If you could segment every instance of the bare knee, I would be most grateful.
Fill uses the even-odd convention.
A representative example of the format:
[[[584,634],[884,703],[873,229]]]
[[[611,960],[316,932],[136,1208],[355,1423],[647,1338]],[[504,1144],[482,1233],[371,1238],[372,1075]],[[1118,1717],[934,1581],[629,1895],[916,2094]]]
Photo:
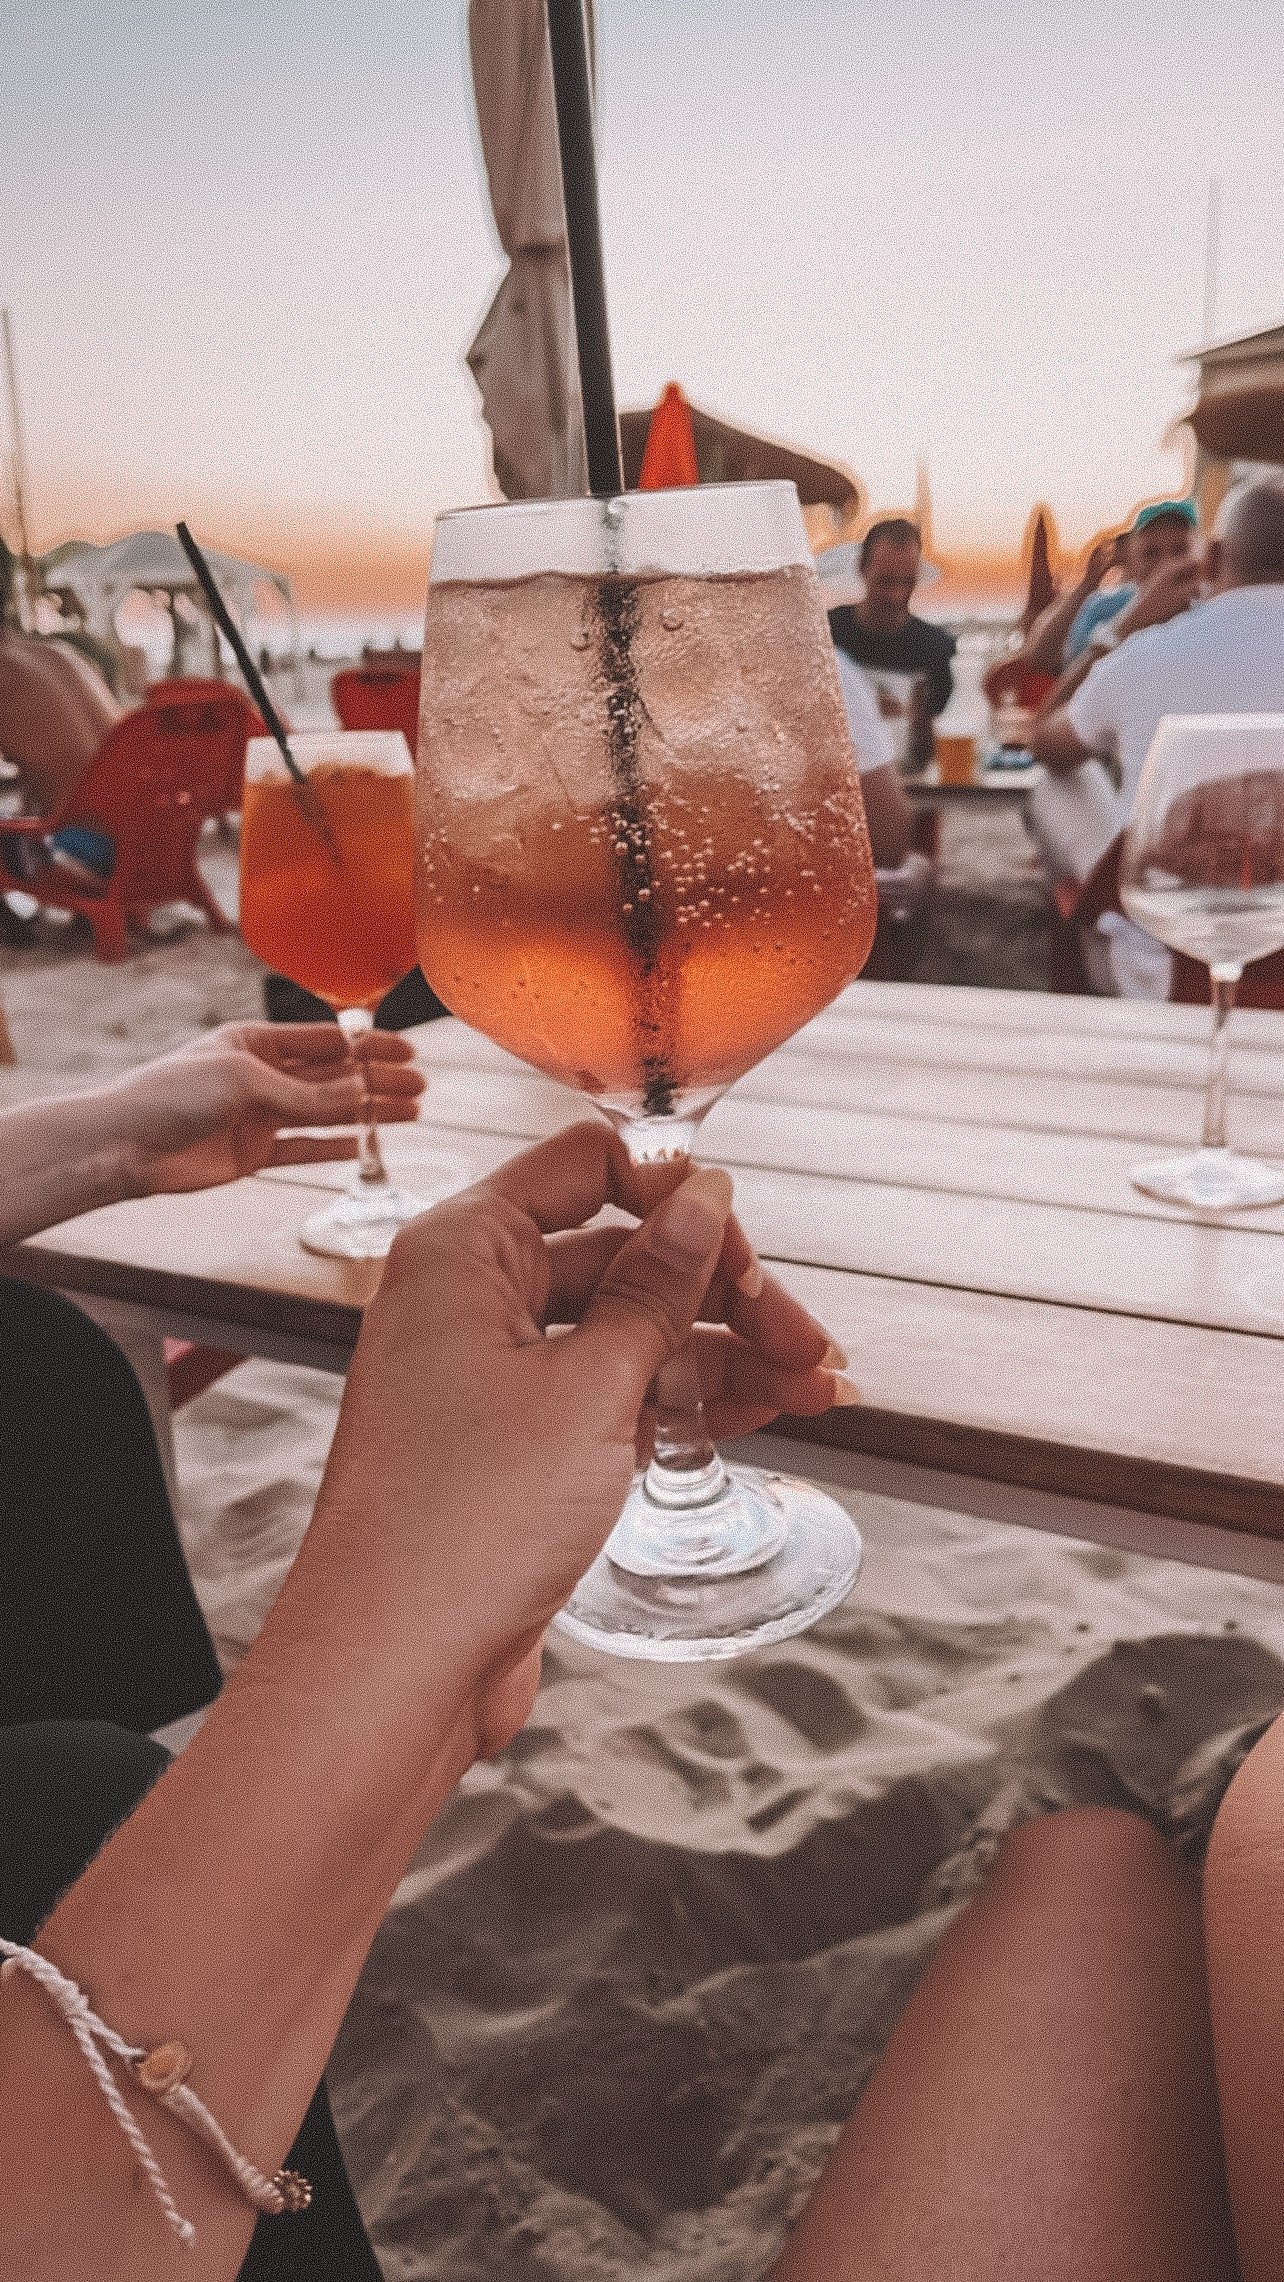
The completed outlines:
[[[993,1876],[1002,1884],[1064,1898],[1069,1892],[1113,1898],[1182,1876],[1176,1858],[1161,1834],[1140,1815],[1112,1807],[1074,1808],[1040,1816],[1010,1832],[1001,1844]]]

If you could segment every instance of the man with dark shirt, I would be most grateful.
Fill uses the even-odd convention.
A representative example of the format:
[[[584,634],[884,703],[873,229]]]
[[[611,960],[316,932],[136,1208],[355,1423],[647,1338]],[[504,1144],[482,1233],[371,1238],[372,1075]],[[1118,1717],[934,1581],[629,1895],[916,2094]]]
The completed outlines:
[[[913,615],[909,607],[920,574],[922,558],[921,535],[916,525],[902,517],[874,522],[862,543],[859,560],[865,590],[861,601],[829,612],[831,638],[855,663],[870,671],[925,676],[932,715],[938,715],[948,703],[953,687],[951,664],[956,644],[945,629]]]

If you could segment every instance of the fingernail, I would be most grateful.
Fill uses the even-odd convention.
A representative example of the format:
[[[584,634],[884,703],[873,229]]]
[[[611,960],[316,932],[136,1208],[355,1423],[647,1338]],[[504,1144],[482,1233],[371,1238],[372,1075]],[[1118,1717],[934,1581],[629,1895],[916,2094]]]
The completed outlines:
[[[749,1300],[756,1300],[764,1289],[765,1279],[763,1267],[756,1253],[751,1248],[748,1265],[735,1280],[737,1289]]]
[[[842,1372],[846,1370],[849,1358],[843,1350],[831,1339],[818,1367],[835,1372]]]
[[[732,1184],[726,1173],[716,1169],[703,1169],[689,1176],[652,1219],[647,1236],[651,1250],[674,1266],[688,1268],[702,1262],[721,1240],[732,1201]]]
[[[859,1405],[862,1399],[859,1389],[851,1379],[842,1373],[834,1373],[834,1386],[833,1407],[853,1407]]]

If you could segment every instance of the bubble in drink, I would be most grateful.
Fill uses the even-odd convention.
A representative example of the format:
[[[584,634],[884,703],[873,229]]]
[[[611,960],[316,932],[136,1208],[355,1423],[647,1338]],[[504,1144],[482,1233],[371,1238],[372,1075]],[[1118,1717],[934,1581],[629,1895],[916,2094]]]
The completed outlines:
[[[823,611],[812,574],[795,567],[759,575],[587,579],[553,573],[507,582],[442,582],[431,589],[424,657],[424,732],[419,761],[419,950],[427,978],[452,1010],[526,1060],[632,1115],[688,1114],[820,1011],[862,967],[878,914],[864,813]],[[586,626],[593,639],[579,652],[572,637]]]

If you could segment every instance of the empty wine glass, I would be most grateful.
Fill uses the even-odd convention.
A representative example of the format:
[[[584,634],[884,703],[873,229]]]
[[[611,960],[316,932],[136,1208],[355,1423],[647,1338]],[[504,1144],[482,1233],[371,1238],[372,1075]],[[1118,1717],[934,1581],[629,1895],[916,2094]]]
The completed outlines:
[[[1284,946],[1284,716],[1246,715],[1167,717],[1160,722],[1140,779],[1121,858],[1120,887],[1122,907],[1137,924],[1171,948],[1209,965],[1212,981],[1213,1032],[1202,1141],[1197,1152],[1139,1167],[1131,1175],[1135,1186],[1151,1196],[1215,1212],[1284,1202],[1284,1168],[1232,1154],[1226,1142],[1227,1027],[1243,968]]]
[[[779,482],[492,507],[443,516],[435,528],[419,735],[419,958],[434,989],[465,1020],[543,1071],[586,1092],[615,1124],[636,1164],[682,1160],[722,1091],[825,1006],[865,962],[878,911],[868,836],[823,603],[793,486]],[[692,1353],[684,1348],[657,1379],[655,1455],[608,1543],[559,1619],[575,1636],[616,1653],[673,1660],[730,1655],[801,1630],[847,1595],[860,1562],[860,1535],[844,1508],[813,1485],[747,1469],[730,1477],[706,1435]]]

